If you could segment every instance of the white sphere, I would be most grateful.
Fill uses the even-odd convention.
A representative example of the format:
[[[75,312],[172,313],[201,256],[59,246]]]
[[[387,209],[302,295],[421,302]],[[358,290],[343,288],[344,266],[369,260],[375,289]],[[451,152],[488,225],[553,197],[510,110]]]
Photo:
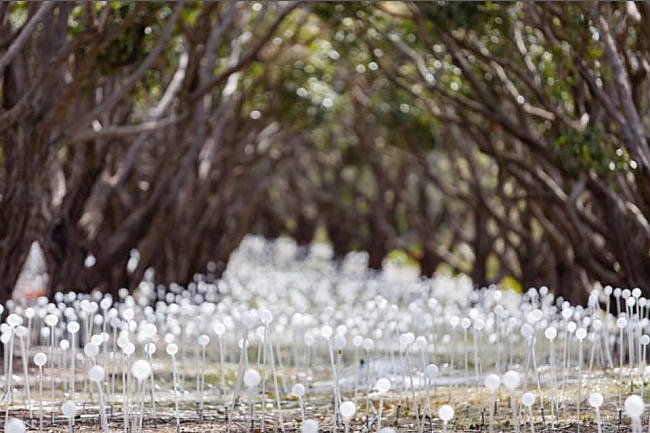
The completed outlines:
[[[444,405],[439,408],[438,412],[438,416],[442,421],[447,422],[453,418],[455,413],[454,409],[449,405]]]
[[[489,374],[485,377],[484,381],[484,385],[488,390],[491,393],[495,393],[498,389],[501,384],[501,379],[498,375],[494,374]]]
[[[28,332],[27,328],[21,325],[18,325],[15,330],[15,335],[20,338],[24,338],[27,336]]]
[[[527,407],[532,407],[535,401],[535,396],[532,392],[527,392],[522,395],[521,400],[523,405]]]
[[[135,346],[133,343],[129,342],[128,342],[123,349],[124,354],[125,354],[128,356],[132,355],[135,351]]]
[[[67,401],[62,404],[61,409],[64,416],[68,418],[72,418],[76,416],[77,407],[75,403],[71,401]]]
[[[639,340],[640,344],[644,346],[648,345],[650,342],[650,336],[646,335],[642,335]]]
[[[418,336],[415,341],[415,345],[421,352],[425,352],[428,348],[428,344],[426,338],[423,336]]]
[[[577,324],[574,322],[572,321],[568,323],[566,328],[569,333],[571,333],[575,332],[577,328]]]
[[[70,346],[70,342],[68,340],[64,339],[60,341],[59,344],[61,350],[66,351],[68,350]]]
[[[305,386],[299,383],[297,383],[292,386],[291,390],[291,394],[295,396],[296,397],[302,397],[305,393]]]
[[[199,336],[198,341],[199,345],[200,345],[204,347],[208,345],[210,341],[210,339],[207,335],[203,334]]]
[[[8,324],[12,327],[16,327],[22,325],[23,322],[23,318],[17,314],[13,313],[8,316],[6,320]]]
[[[52,314],[50,314],[45,317],[44,321],[47,326],[51,327],[55,326],[58,322],[58,317]]]
[[[261,379],[259,372],[253,369],[248,369],[244,374],[243,380],[246,386],[250,388],[257,386],[260,383]]]
[[[175,343],[171,343],[167,345],[166,350],[167,354],[171,356],[175,356],[178,351],[178,347]]]
[[[104,370],[101,366],[97,365],[96,365],[92,367],[91,368],[88,373],[88,379],[93,382],[100,382],[104,380],[105,374]]]
[[[587,336],[587,332],[584,328],[581,328],[577,329],[575,334],[577,339],[581,341],[584,340]]]
[[[369,351],[373,349],[374,347],[374,342],[372,339],[366,338],[363,342],[363,349],[367,351]]]
[[[627,325],[627,321],[625,318],[621,317],[616,320],[616,323],[617,327],[622,329],[626,327]]]
[[[551,326],[545,330],[545,336],[547,339],[552,341],[553,340],[557,337],[557,330],[555,327]]]
[[[333,331],[331,327],[326,325],[321,328],[321,335],[325,338],[330,338],[333,333]]]
[[[129,321],[133,320],[134,316],[134,312],[133,309],[129,308],[128,308],[123,311],[122,316],[125,320]]]
[[[318,433],[318,422],[312,419],[307,419],[302,423],[301,428],[301,433]]]
[[[84,352],[86,356],[93,358],[97,356],[99,352],[99,346],[96,344],[92,342],[88,343],[84,346]]]
[[[625,413],[631,418],[640,418],[644,411],[644,403],[640,396],[636,395],[632,395],[627,397],[624,403]]]
[[[6,420],[4,428],[5,433],[24,433],[26,430],[25,424],[22,420],[15,418],[10,418]]]
[[[216,323],[213,328],[215,334],[221,337],[225,332],[226,330],[225,326],[221,323]]]
[[[128,337],[124,336],[126,335],[122,335],[117,338],[117,346],[122,349],[124,349],[125,346],[128,345],[129,341]]]
[[[536,323],[543,319],[543,313],[540,309],[536,309],[532,311],[527,315],[527,320],[531,323]]]
[[[526,338],[530,337],[533,335],[534,331],[533,327],[529,324],[524,324],[521,329],[521,335]]]
[[[150,339],[154,337],[157,333],[157,328],[154,324],[150,323],[147,323],[143,325],[141,329],[142,335],[145,339]]]
[[[44,366],[47,362],[47,357],[44,353],[40,352],[36,354],[35,353],[33,360],[34,360],[34,364],[40,367]]]
[[[311,347],[315,342],[315,340],[314,336],[310,334],[306,334],[304,337],[304,342],[306,346]]]
[[[389,391],[391,387],[391,384],[389,380],[385,378],[381,378],[377,380],[375,387],[381,394],[383,394]]]
[[[603,405],[604,399],[604,398],[602,394],[597,392],[593,392],[595,393],[590,394],[588,401],[591,407],[598,408]]]
[[[461,318],[460,324],[463,329],[468,329],[471,325],[471,320],[468,318],[463,318],[462,320]]]
[[[67,325],[67,329],[69,333],[74,334],[75,334],[79,331],[80,327],[80,326],[78,322],[69,322]]]
[[[502,378],[502,382],[505,386],[511,390],[515,389],[519,386],[520,382],[520,374],[515,371],[510,370],[505,373]]]
[[[352,342],[355,347],[358,347],[362,345],[363,343],[363,337],[362,337],[358,335],[354,337],[353,338]]]
[[[147,379],[151,375],[152,371],[152,366],[148,361],[144,360],[138,360],[133,363],[131,368],[131,372],[134,377],[139,381],[143,381]]]
[[[428,377],[431,378],[437,377],[439,373],[439,369],[437,365],[433,364],[430,364],[426,366],[425,371]]]
[[[352,418],[355,415],[356,411],[356,405],[351,401],[346,401],[341,404],[340,408],[340,412],[343,417],[343,418],[348,419]]]

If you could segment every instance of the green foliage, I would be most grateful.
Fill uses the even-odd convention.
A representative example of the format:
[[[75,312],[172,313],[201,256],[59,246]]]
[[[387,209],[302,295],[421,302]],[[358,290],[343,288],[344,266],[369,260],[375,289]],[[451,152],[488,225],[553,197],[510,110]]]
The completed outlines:
[[[612,172],[626,171],[630,169],[630,154],[623,149],[615,147],[616,138],[597,128],[588,128],[581,130],[573,129],[558,137],[552,148],[557,162],[571,173],[575,174],[579,172],[593,170],[602,176]]]

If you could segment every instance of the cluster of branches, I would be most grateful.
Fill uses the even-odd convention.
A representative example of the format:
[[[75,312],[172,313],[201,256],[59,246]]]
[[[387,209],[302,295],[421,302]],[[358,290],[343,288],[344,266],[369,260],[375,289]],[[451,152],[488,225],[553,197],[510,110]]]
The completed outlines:
[[[386,2],[328,4],[283,2],[147,3],[2,2],[0,12],[0,301],[9,297],[32,242],[37,240],[45,251],[51,291],[134,288],[150,267],[159,282],[187,284],[196,272],[211,272],[218,276],[243,236],[253,230],[272,237],[287,233],[305,245],[323,227],[338,259],[355,248],[369,252],[369,267],[379,269],[389,252],[400,248],[419,263],[422,274],[429,276],[442,266],[470,275],[479,287],[509,277],[523,286],[546,285],[577,301],[594,281],[650,289],[650,148],[649,141],[650,5],[643,3],[406,3]],[[128,267],[129,256],[137,251],[138,267]]]
[[[134,288],[148,267],[154,269],[158,281],[187,284],[195,273],[209,269],[218,274],[248,229],[267,177],[278,160],[269,156],[272,151],[282,152],[282,133],[268,121],[251,116],[252,106],[273,98],[272,82],[265,74],[265,61],[275,54],[263,51],[298,4],[268,3],[256,8],[237,2],[183,3],[1,2],[0,7],[0,93],[0,301],[9,298],[32,242],[38,241],[43,249],[50,278],[50,291]],[[126,269],[133,250],[140,256],[137,269]],[[274,138],[273,147],[259,145]]]
[[[512,277],[524,287],[548,285],[566,298],[581,300],[595,281],[626,287],[650,288],[650,151],[648,134],[650,103],[650,6],[644,2],[560,4],[523,2],[503,4],[421,3],[341,6],[315,11],[321,20],[323,35],[337,52],[335,73],[323,69],[319,78],[344,95],[337,113],[329,113],[328,134],[311,135],[319,151],[292,163],[294,167],[305,161],[307,166],[293,170],[294,184],[303,186],[294,210],[305,209],[305,202],[317,211],[310,214],[324,222],[338,255],[359,247],[369,252],[371,268],[381,266],[382,259],[394,248],[404,249],[419,262],[422,275],[430,275],[442,264],[470,275],[479,287]],[[298,212],[293,221],[306,216]]]

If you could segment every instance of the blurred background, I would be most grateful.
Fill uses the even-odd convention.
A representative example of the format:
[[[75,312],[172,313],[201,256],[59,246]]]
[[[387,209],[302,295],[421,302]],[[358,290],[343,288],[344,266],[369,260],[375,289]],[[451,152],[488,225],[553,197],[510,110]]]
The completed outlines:
[[[300,258],[308,256],[311,242],[329,243],[335,261],[352,251],[367,251],[367,268],[380,271],[387,259],[399,260],[427,277],[439,273],[468,275],[476,287],[497,283],[518,289],[545,285],[558,294],[579,303],[595,282],[650,291],[650,148],[649,144],[650,2],[517,3],[287,2],[11,2],[0,3],[0,302],[9,299],[23,270],[38,276],[38,289],[50,294],[57,290],[87,292],[95,288],[114,293],[121,287],[135,288],[147,271],[157,283],[187,285],[198,272],[218,277],[245,235],[294,238]]]

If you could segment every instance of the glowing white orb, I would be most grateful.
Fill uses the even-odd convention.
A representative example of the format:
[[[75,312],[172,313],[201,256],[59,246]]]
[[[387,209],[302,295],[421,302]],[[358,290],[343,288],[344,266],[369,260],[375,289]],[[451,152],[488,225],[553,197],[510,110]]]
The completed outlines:
[[[449,405],[444,405],[439,408],[438,412],[438,416],[442,421],[447,422],[451,420],[454,416],[455,412],[453,408]]]
[[[5,423],[4,429],[5,433],[24,433],[26,430],[25,424],[22,420],[15,418],[9,418]]]
[[[78,322],[69,322],[67,325],[67,329],[69,333],[74,334],[75,334],[80,331],[80,326]]]
[[[437,377],[439,373],[439,369],[437,365],[433,364],[430,364],[426,366],[425,371],[428,377],[431,378]]]
[[[352,418],[355,415],[356,411],[356,405],[351,401],[346,401],[341,404],[340,408],[340,412],[343,417],[343,418],[348,419]]]
[[[391,386],[391,384],[389,380],[385,378],[381,378],[377,380],[375,387],[379,393],[384,394],[390,390]]]
[[[627,397],[624,404],[625,413],[631,418],[640,418],[644,411],[644,403],[640,396],[636,395],[632,395]]]
[[[330,338],[333,333],[333,331],[331,327],[326,325],[321,328],[321,333],[322,337],[326,338]]]
[[[204,347],[208,345],[210,341],[210,339],[207,335],[203,334],[204,335],[199,336],[198,341],[199,345],[200,345]]]
[[[495,393],[498,389],[501,384],[501,379],[498,375],[494,374],[489,374],[485,377],[484,381],[484,385],[488,390],[491,393]]]
[[[521,400],[523,405],[527,407],[532,407],[535,401],[535,396],[532,392],[527,392],[522,395]]]
[[[551,326],[545,330],[545,334],[544,332],[546,338],[551,341],[555,339],[557,336],[557,330],[555,327]]]
[[[84,352],[86,356],[93,358],[97,356],[99,352],[99,346],[96,344],[92,342],[88,343],[84,346]]]
[[[167,345],[166,350],[167,354],[171,356],[175,356],[178,351],[178,347],[175,343],[171,343]]]
[[[22,325],[23,321],[22,317],[17,314],[13,313],[6,318],[8,324],[12,327],[16,327]]]
[[[295,396],[296,397],[302,397],[305,393],[305,386],[299,383],[297,383],[292,386],[291,390],[291,394]]]
[[[35,353],[33,360],[34,360],[34,364],[40,367],[44,366],[47,362],[47,357],[44,353],[40,352],[36,354]]]
[[[225,332],[226,330],[225,326],[221,323],[216,323],[213,328],[215,334],[221,337]]]
[[[307,419],[302,423],[301,428],[301,433],[318,433],[318,422],[312,419]]]
[[[133,363],[131,368],[131,372],[134,377],[139,381],[143,381],[147,379],[151,375],[152,371],[152,367],[150,363],[145,360],[138,360]]]
[[[603,405],[604,399],[604,398],[602,394],[597,392],[593,392],[595,393],[590,394],[588,401],[591,407],[598,408]]]
[[[97,365],[92,367],[91,368],[88,373],[88,379],[93,382],[100,382],[104,380],[105,374],[104,370],[101,366]]]
[[[515,389],[519,386],[520,382],[520,374],[512,370],[505,373],[502,378],[502,382],[505,386],[511,390]]]
[[[61,409],[64,416],[68,418],[72,418],[75,417],[77,411],[77,407],[75,403],[71,401],[67,401],[62,404]]]
[[[250,388],[255,387],[260,383],[261,379],[261,377],[258,371],[252,369],[248,369],[244,374],[243,379],[246,386]]]

